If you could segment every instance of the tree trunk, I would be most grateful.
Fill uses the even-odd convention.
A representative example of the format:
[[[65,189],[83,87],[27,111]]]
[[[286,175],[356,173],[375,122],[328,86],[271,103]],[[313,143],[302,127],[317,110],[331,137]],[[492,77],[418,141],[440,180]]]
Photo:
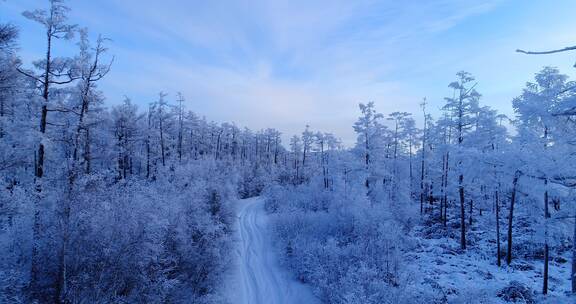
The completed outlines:
[[[146,150],[146,178],[149,179],[151,174],[151,158],[151,124],[152,112],[152,108],[151,106],[149,107],[148,116],[147,129]]]
[[[423,148],[422,151],[421,170],[421,174],[420,179],[421,177],[420,184],[420,214],[422,214],[423,213],[424,199],[425,185],[424,187],[425,169],[425,148]],[[425,143],[425,141],[423,141],[423,146]]]
[[[460,241],[461,249],[466,249],[466,231],[465,210],[465,201],[464,192],[463,181],[463,177],[462,173],[459,177],[459,192],[461,220],[460,222],[461,226],[461,237]]]
[[[443,168],[444,173],[443,175],[444,181],[443,179],[444,189],[443,197],[444,203],[444,213],[443,224],[446,228],[447,224],[447,208],[448,204],[447,191],[448,184],[449,164],[449,159],[450,153],[446,151],[445,164],[445,168]]]
[[[146,156],[147,154],[146,163],[146,177],[147,179],[150,178],[150,169],[151,165],[150,160],[150,146],[149,137],[148,140],[146,142]]]
[[[441,177],[440,196],[440,219],[443,223],[443,217],[444,213],[443,209],[444,209],[446,205],[444,200],[446,191],[445,178],[444,179],[445,174],[446,160],[446,156],[444,153],[442,156],[442,173]]]
[[[367,175],[371,174],[369,173],[370,169],[370,155],[369,136],[368,131],[367,129],[364,135],[365,135],[365,166]],[[365,182],[365,187],[368,188],[369,188],[370,184],[369,183],[369,176],[368,175],[366,179]]]
[[[40,128],[41,134],[41,138],[38,149],[38,158],[36,168],[36,178],[40,179],[43,177],[44,173],[44,169],[45,149],[44,144],[43,142],[46,131],[47,119],[47,112],[48,114],[47,105],[45,104],[42,106],[41,113],[41,123]],[[48,102],[46,99],[45,103],[46,103]]]
[[[183,97],[180,93],[179,95],[179,99],[178,122],[179,123],[178,130],[178,144],[177,142],[178,156],[180,163],[182,159],[183,141],[183,101],[184,101]]]
[[[39,247],[40,229],[41,231],[40,222],[40,208],[39,206],[42,199],[42,189],[41,180],[35,180],[36,195],[36,199],[33,220],[33,236],[32,245],[31,268],[31,277],[30,279],[31,291],[33,295],[38,291],[39,285],[38,287],[39,276],[41,271],[39,266],[40,262],[38,259],[39,253]]]
[[[162,166],[165,166],[165,151],[164,138],[163,119],[163,112],[161,107],[160,109],[159,114],[159,118],[160,138],[160,143],[162,162]],[[162,106],[163,105],[159,106],[162,107]]]
[[[497,266],[499,267],[501,266],[500,245],[500,224],[499,211],[500,213],[499,206],[500,205],[499,198],[499,190],[495,190],[495,199],[496,219],[496,231],[497,251]]]
[[[574,218],[574,224],[573,239],[572,258],[571,277],[571,281],[572,293],[576,295],[576,213],[575,211]]]
[[[410,188],[410,197],[413,198],[414,191],[413,182],[413,173],[412,154],[412,140],[410,137],[409,144],[409,170]]]
[[[473,204],[474,204],[473,200],[470,200],[469,217],[469,226],[471,227],[473,223]]]
[[[545,220],[551,217],[549,210],[549,200],[548,185],[548,180],[546,177],[544,181],[545,185],[544,202],[544,208]]]
[[[512,261],[512,237],[513,219],[513,215],[515,202],[516,198],[517,186],[518,180],[520,176],[520,172],[516,171],[513,181],[513,186],[511,196],[511,200],[509,213],[508,224],[508,232],[507,237],[508,235],[507,258],[507,264],[510,265]]]
[[[448,201],[446,197],[444,200],[445,207],[444,208],[443,225],[445,228],[447,225],[447,213]]]
[[[424,198],[424,189],[425,169],[426,147],[427,125],[426,102],[426,98],[424,98],[422,104],[421,104],[424,121],[423,131],[422,136],[422,157],[421,161],[420,184],[420,214],[424,213],[423,212]]]
[[[220,156],[221,144],[221,135],[223,131],[222,130],[218,133],[216,145],[215,158],[217,160],[219,160]]]
[[[549,247],[547,241],[546,242],[544,246],[544,263],[543,282],[543,293],[545,296],[548,292],[548,279],[549,259]]]
[[[47,105],[49,101],[50,79],[49,75],[51,71],[51,45],[52,35],[49,29],[47,36],[48,42],[46,56],[46,65],[44,73],[44,77],[43,90],[42,95],[44,102],[41,109],[41,114],[40,131],[42,136],[46,133],[47,119],[47,114],[48,112]],[[43,142],[43,138],[42,137],[39,146],[38,159],[36,178],[42,178],[44,172],[43,168],[45,155],[45,150]]]
[[[321,159],[323,176],[324,186],[325,189],[328,189],[327,175],[327,171],[325,161],[325,157],[324,146],[322,142],[321,155]]]
[[[0,98],[0,139],[4,137],[4,125],[3,125],[5,113],[5,109],[4,98]]]
[[[547,186],[548,188],[548,180],[546,177],[544,181],[545,186],[544,199],[544,220],[545,224],[544,230],[545,228],[544,235],[545,239],[544,250],[544,260],[543,283],[543,293],[545,296],[548,292],[548,286],[549,264],[549,256],[548,233],[548,219],[550,216],[548,208],[548,203],[549,198],[548,191]]]
[[[90,175],[91,171],[91,159],[92,159],[91,155],[90,136],[90,129],[87,127],[85,131],[86,133],[86,138],[84,155],[85,169],[85,173]]]
[[[63,233],[63,237],[61,246],[59,254],[58,275],[58,280],[56,290],[56,294],[55,298],[57,303],[67,303],[66,299],[67,287],[67,268],[68,264],[67,257],[69,238],[70,207],[70,201],[72,196],[69,192],[69,197],[63,198],[63,205],[64,203],[62,218]],[[73,182],[73,177],[70,177],[70,191],[72,191],[74,180]]]
[[[41,108],[41,113],[40,130],[41,136],[38,148],[37,159],[35,174],[35,180],[36,200],[34,208],[33,229],[32,254],[31,259],[31,277],[30,282],[32,294],[33,294],[39,291],[38,281],[40,272],[38,259],[39,251],[40,223],[41,217],[39,205],[43,198],[42,195],[42,184],[41,180],[44,174],[45,147],[43,143],[47,125],[47,116],[48,110],[47,105],[49,101],[50,80],[51,64],[51,49],[52,35],[51,28],[49,28],[47,34],[47,40],[46,63],[44,74],[42,97],[44,101]]]

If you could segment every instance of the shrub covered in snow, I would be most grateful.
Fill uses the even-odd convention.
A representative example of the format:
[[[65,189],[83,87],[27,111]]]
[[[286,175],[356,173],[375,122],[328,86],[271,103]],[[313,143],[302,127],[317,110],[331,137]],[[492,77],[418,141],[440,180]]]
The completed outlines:
[[[521,303],[531,304],[535,303],[534,297],[533,295],[533,291],[521,283],[517,281],[511,281],[509,285],[505,287],[498,291],[497,296],[508,302]]]
[[[283,253],[285,266],[292,270],[297,279],[314,287],[317,295],[326,303],[397,303],[403,298],[408,297],[398,292],[406,287],[409,278],[402,263],[402,251],[405,245],[402,241],[403,225],[397,225],[389,213],[385,211],[386,207],[381,205],[372,205],[367,197],[357,196],[346,198],[337,192],[327,191],[316,191],[315,186],[301,185],[302,186],[274,187],[266,192],[266,208],[272,214],[278,249]]]

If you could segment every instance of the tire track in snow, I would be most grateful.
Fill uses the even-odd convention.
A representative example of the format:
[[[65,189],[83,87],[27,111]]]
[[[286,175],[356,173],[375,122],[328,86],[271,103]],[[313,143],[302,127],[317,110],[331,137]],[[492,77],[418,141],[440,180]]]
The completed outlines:
[[[264,201],[260,198],[239,201],[239,223],[238,227],[240,239],[240,281],[243,295],[241,303],[250,304],[314,304],[319,303],[306,286],[290,278],[278,264],[267,229],[267,216],[264,210]]]

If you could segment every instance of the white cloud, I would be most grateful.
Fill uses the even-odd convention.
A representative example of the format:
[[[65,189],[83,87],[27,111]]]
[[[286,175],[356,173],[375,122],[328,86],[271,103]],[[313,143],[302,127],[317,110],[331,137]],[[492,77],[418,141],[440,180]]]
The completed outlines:
[[[166,58],[162,50],[126,50],[130,59],[147,62],[138,76],[122,75],[126,87],[135,89],[181,91],[190,96],[192,108],[212,119],[232,120],[255,128],[281,125],[285,133],[299,132],[306,123],[337,133],[350,143],[354,138],[351,127],[357,114],[357,103],[372,100],[380,101],[380,111],[392,111],[397,109],[417,111],[420,98],[416,93],[409,92],[398,82],[384,79],[397,68],[400,54],[423,37],[451,27],[468,16],[486,11],[490,4],[478,5],[471,1],[443,0],[424,5],[419,1],[374,1],[370,0],[350,1],[240,1],[197,3],[168,0],[141,6],[136,10],[130,1],[115,2],[118,10],[123,12],[144,39],[169,46],[173,43],[190,47],[204,48],[217,57],[218,63],[204,62],[193,55],[195,51],[183,49],[176,52],[178,58]]]
[[[569,44],[574,23],[573,18],[562,23],[552,17],[535,25],[531,18],[545,13],[541,11],[530,12],[529,8],[538,4],[515,0],[435,0],[431,1],[409,0],[330,0],[307,1],[303,0],[165,1],[103,0],[87,2],[70,2],[77,20],[88,25],[95,32],[102,32],[115,40],[111,49],[118,59],[109,78],[101,85],[112,101],[119,101],[125,93],[144,103],[153,100],[160,89],[173,93],[181,90],[187,95],[192,109],[214,120],[235,122],[252,128],[277,127],[286,133],[300,132],[305,124],[336,133],[350,143],[355,139],[351,126],[357,114],[357,103],[374,100],[382,113],[397,110],[419,112],[418,104],[423,96],[428,95],[432,107],[439,108],[443,96],[449,93],[447,85],[457,70],[467,69],[477,76],[488,104],[507,110],[510,98],[540,65],[550,62],[557,65],[565,64],[567,57],[527,59],[512,52],[516,47],[541,48],[547,45]],[[509,22],[491,14],[513,15],[515,6],[523,5],[526,16]],[[548,14],[562,12],[557,6],[547,5]],[[34,1],[23,0],[21,6],[32,6]],[[506,26],[494,29],[492,23],[497,21]]]

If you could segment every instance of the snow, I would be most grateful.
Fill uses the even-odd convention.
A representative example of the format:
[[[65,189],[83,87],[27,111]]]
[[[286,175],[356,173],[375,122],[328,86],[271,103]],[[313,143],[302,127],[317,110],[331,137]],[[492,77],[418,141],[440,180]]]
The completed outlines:
[[[238,232],[238,262],[236,274],[236,283],[238,290],[231,291],[233,303],[257,304],[261,303],[272,304],[294,303],[301,304],[312,304],[319,303],[307,286],[293,279],[280,265],[278,261],[278,255],[273,246],[268,224],[269,219],[264,209],[264,200],[259,197],[239,201],[237,226]]]
[[[420,274],[415,292],[420,293],[433,289],[442,294],[449,303],[460,303],[470,299],[475,299],[475,303],[506,303],[495,295],[515,280],[530,290],[536,303],[574,303],[574,298],[570,296],[570,274],[569,251],[563,252],[553,251],[550,258],[549,288],[547,297],[541,296],[543,262],[536,258],[525,255],[530,252],[536,252],[535,248],[522,252],[517,248],[511,266],[506,265],[506,258],[502,253],[502,267],[496,266],[495,239],[495,231],[488,231],[493,215],[489,211],[482,216],[477,216],[473,226],[469,226],[468,238],[475,245],[462,252],[459,247],[457,230],[452,227],[442,228],[438,223],[426,222],[419,226],[411,233],[410,238],[415,241],[415,245],[405,257],[410,273],[416,273]],[[521,249],[541,244],[532,244],[535,238],[535,232],[530,231],[530,227],[518,228],[514,240]],[[519,211],[518,222],[527,216]],[[501,240],[501,246],[506,247],[506,240]],[[428,234],[433,230],[435,234]]]

